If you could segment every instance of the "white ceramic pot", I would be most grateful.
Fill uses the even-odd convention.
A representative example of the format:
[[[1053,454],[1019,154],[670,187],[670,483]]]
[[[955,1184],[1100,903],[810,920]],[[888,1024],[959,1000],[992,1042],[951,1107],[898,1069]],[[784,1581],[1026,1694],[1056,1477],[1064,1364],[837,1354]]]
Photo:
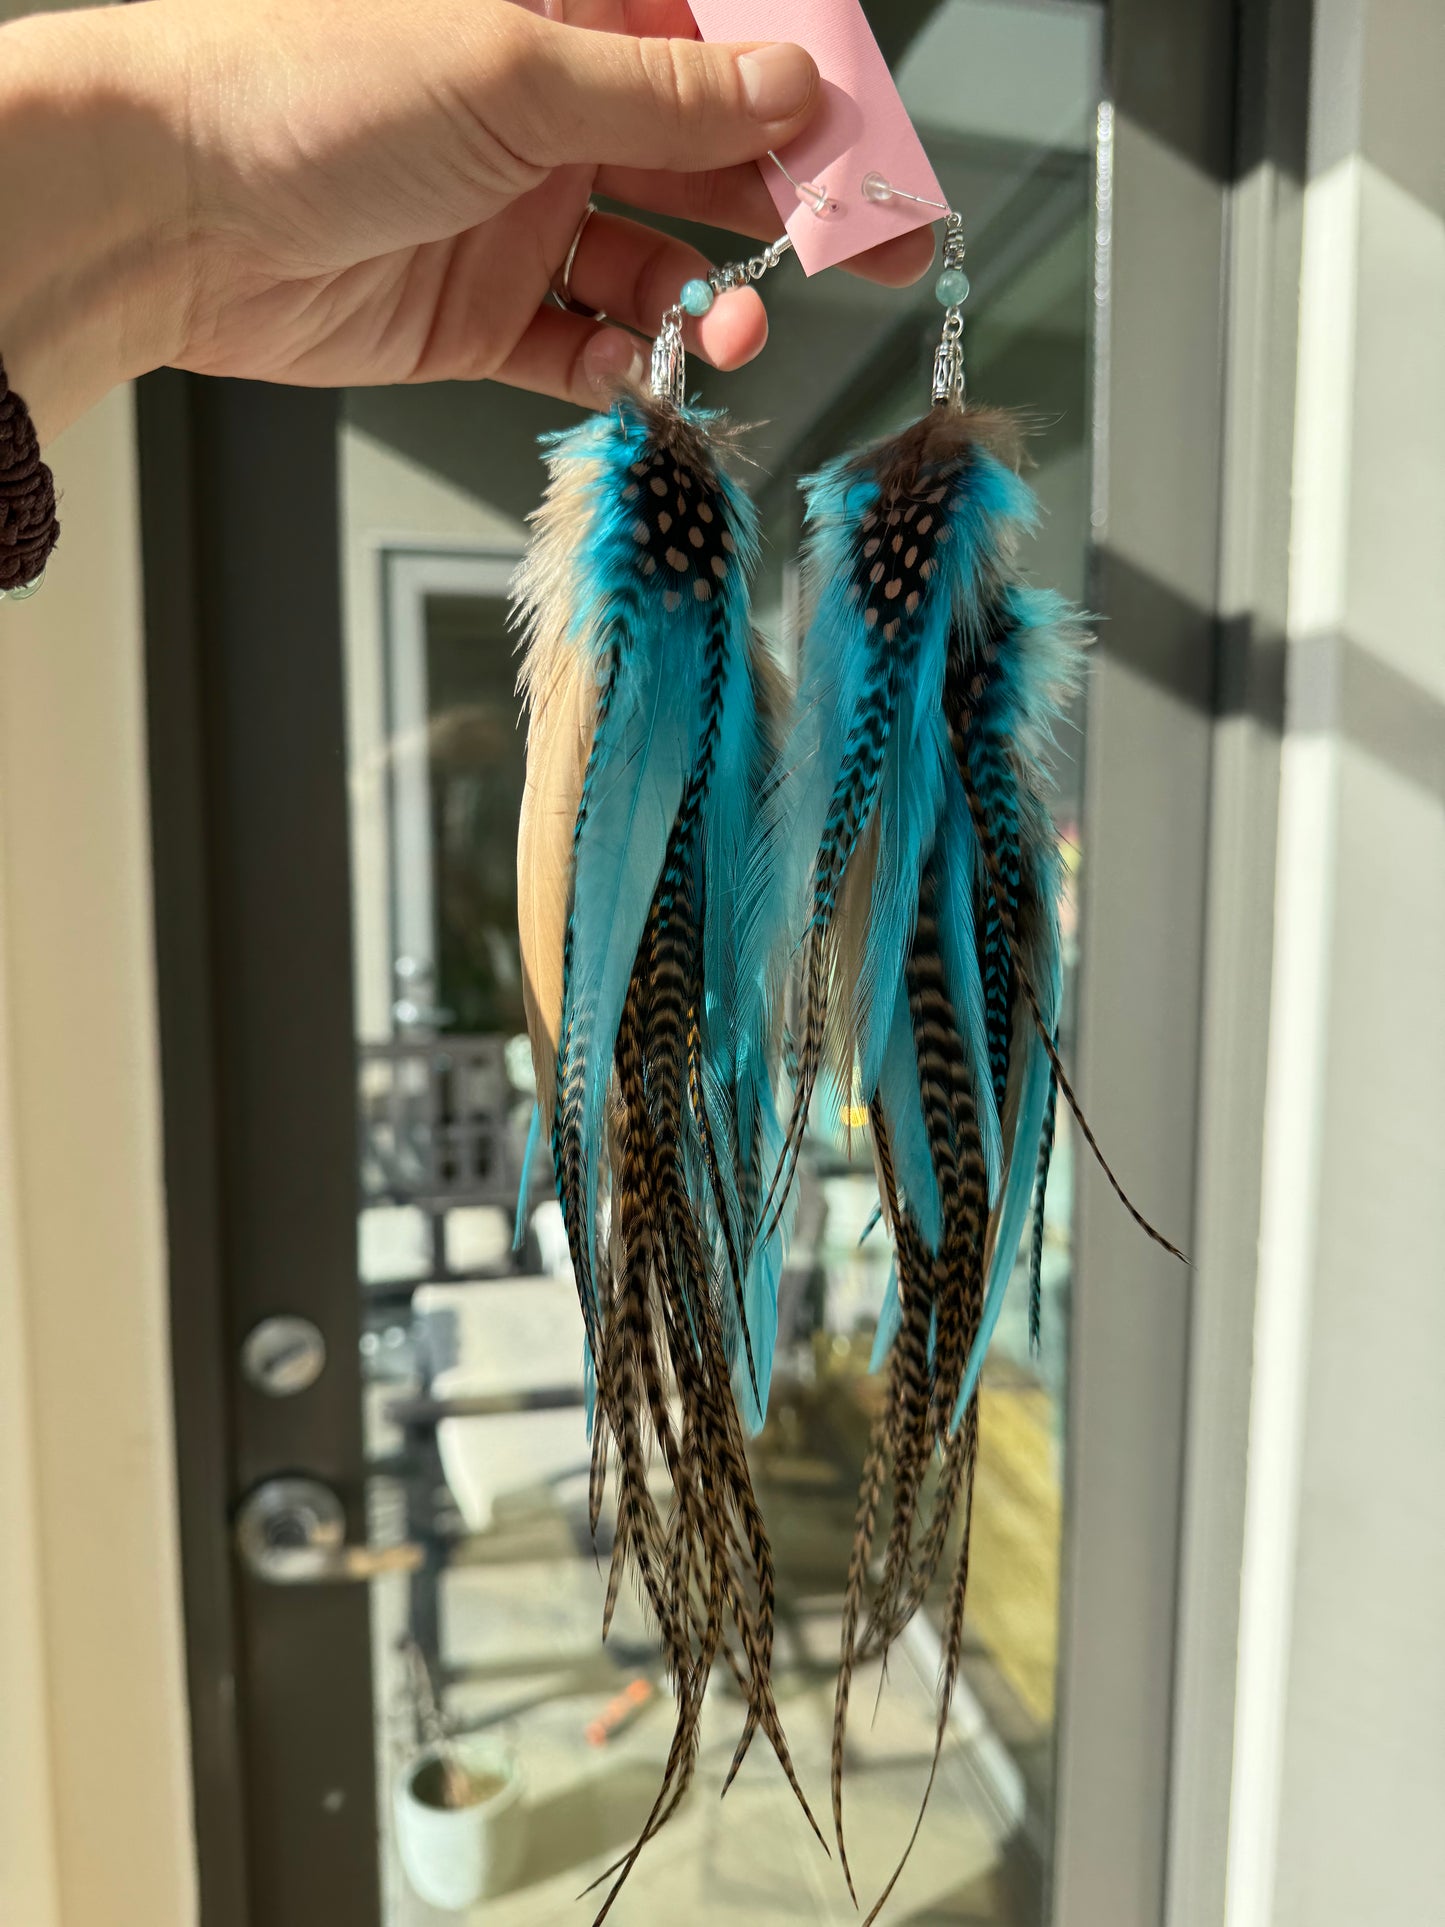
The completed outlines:
[[[448,1809],[425,1797],[429,1782],[438,1777],[438,1748],[431,1747],[413,1757],[398,1777],[394,1791],[394,1811],[398,1851],[409,1882],[419,1898],[441,1911],[460,1912],[510,1886],[520,1866],[525,1842],[525,1809],[521,1801],[523,1782],[520,1766],[510,1749],[494,1736],[459,1736],[449,1751],[468,1774],[496,1783],[493,1790],[470,1806]]]

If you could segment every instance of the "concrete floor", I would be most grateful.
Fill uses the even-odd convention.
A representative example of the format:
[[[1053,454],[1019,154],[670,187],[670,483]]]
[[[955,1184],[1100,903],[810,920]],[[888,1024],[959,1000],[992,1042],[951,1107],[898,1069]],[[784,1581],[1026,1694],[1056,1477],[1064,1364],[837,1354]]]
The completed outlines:
[[[602,1586],[595,1569],[581,1559],[460,1571],[448,1582],[446,1606],[447,1650],[460,1665],[468,1652],[499,1654],[453,1694],[452,1709],[461,1720],[498,1718],[524,1767],[524,1860],[511,1892],[480,1905],[469,1918],[497,1927],[540,1927],[589,1921],[595,1909],[578,1895],[631,1844],[652,1803],[671,1735],[670,1700],[660,1694],[630,1729],[602,1749],[586,1745],[582,1733],[631,1672],[596,1654]],[[734,1693],[719,1684],[709,1698],[697,1781],[685,1806],[643,1856],[612,1912],[618,1927],[661,1927],[661,1923],[857,1922],[839,1870],[815,1841],[775,1762],[760,1743],[724,1802],[717,1798],[742,1721]],[[932,1690],[905,1658],[896,1659],[876,1719],[869,1719],[879,1684],[877,1666],[859,1673],[846,1793],[850,1854],[861,1893],[879,1889],[912,1827],[933,1743]],[[896,1922],[994,1920],[963,1897],[986,1881],[1000,1860],[996,1838],[965,1767],[954,1750],[945,1761],[926,1825],[889,1911]],[[798,1773],[825,1829],[836,1617],[826,1607],[805,1614],[779,1681],[782,1710]],[[397,1884],[394,1927],[440,1927],[457,1917],[433,1913]],[[640,1615],[620,1611],[612,1639],[620,1650],[647,1647]]]
[[[634,1840],[659,1783],[673,1724],[665,1688],[626,1732],[601,1748],[587,1744],[583,1731],[632,1677],[656,1675],[647,1627],[633,1600],[620,1603],[607,1649],[598,1641],[604,1582],[581,1527],[586,1498],[580,1482],[515,1498],[443,1583],[443,1647],[453,1674],[448,1709],[460,1727],[494,1731],[513,1748],[525,1774],[522,1863],[511,1888],[459,1918],[491,1927],[588,1927],[601,1896],[579,1896]],[[1057,1487],[1048,1476],[1048,1406],[1037,1389],[1003,1383],[989,1394],[976,1529],[978,1613],[1005,1649],[991,1656],[974,1626],[972,1675],[993,1681],[988,1713],[965,1684],[923,1830],[884,1918],[900,1927],[925,1922],[1020,1927],[1037,1920],[1038,1875],[1017,1869],[1029,1795],[1009,1747],[1047,1751],[1057,1577]],[[724,1802],[718,1796],[742,1720],[732,1685],[720,1674],[708,1699],[699,1772],[686,1804],[641,1858],[609,1917],[621,1927],[859,1922],[838,1867],[818,1845],[761,1740]],[[817,1582],[841,1572],[852,1493],[802,1451],[776,1446],[760,1455],[759,1485],[780,1549],[779,1703],[798,1773],[831,1846],[828,1761],[838,1630],[836,1589]],[[878,1667],[859,1670],[844,1796],[850,1857],[865,1907],[886,1880],[914,1823],[933,1747],[935,1666],[925,1625],[918,1640],[895,1652],[876,1715]],[[388,1842],[388,1927],[446,1927],[460,1916],[433,1912],[412,1895]],[[400,1626],[401,1597],[379,1612],[378,1665],[388,1671],[386,1625]],[[405,1743],[393,1725],[385,1777],[401,1771]]]

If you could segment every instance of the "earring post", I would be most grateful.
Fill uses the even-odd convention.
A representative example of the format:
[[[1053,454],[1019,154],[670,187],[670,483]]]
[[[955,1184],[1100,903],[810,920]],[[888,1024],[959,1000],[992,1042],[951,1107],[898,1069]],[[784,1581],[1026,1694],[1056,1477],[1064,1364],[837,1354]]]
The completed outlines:
[[[879,173],[870,171],[864,178],[861,185],[865,198],[878,204],[894,199],[903,199],[912,203],[937,209],[946,216],[952,215],[953,211],[946,203],[916,194],[896,186]]]
[[[810,205],[815,216],[821,217],[827,214],[833,205],[826,192],[815,183],[798,181],[774,150],[767,150],[767,156],[783,174],[800,200]]]

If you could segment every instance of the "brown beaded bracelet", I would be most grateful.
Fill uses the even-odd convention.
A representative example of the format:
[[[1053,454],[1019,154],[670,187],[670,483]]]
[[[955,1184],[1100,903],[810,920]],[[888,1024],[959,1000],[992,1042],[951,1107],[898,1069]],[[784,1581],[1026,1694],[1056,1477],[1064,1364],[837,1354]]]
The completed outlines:
[[[0,359],[0,596],[22,597],[37,588],[59,536],[54,483],[50,468],[41,460],[36,432],[24,402],[10,390],[3,363]]]

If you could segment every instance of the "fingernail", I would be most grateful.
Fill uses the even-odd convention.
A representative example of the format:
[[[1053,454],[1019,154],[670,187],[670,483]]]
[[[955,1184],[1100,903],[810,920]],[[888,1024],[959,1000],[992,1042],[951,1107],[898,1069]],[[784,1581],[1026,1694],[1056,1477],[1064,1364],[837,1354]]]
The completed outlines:
[[[621,330],[610,329],[595,334],[585,346],[582,357],[582,367],[585,379],[596,394],[606,394],[621,382],[638,381],[642,375],[644,360],[641,344]]]
[[[786,42],[757,48],[738,57],[737,68],[747,104],[754,117],[763,122],[786,120],[800,112],[809,102],[817,83],[817,70],[811,58],[801,47]]]

